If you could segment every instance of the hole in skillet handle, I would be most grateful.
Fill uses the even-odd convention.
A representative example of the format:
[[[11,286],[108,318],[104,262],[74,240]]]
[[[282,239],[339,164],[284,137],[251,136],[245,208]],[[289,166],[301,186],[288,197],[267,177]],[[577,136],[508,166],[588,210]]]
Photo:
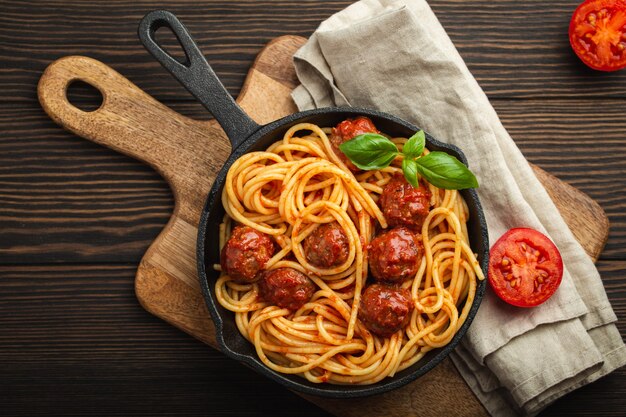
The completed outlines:
[[[171,31],[168,27],[163,26],[156,28],[154,36],[155,41],[164,51],[178,62],[187,67],[190,65],[190,60],[173,31]]]
[[[246,138],[259,129],[259,125],[250,118],[239,106],[227,91],[210,66],[187,30],[174,14],[164,10],[157,10],[149,13],[141,20],[138,30],[139,38],[146,49],[215,117],[229,138],[233,149],[239,146]],[[170,29],[176,37],[186,56],[186,63],[181,63],[162,48],[157,42],[155,36],[157,30],[164,27]]]

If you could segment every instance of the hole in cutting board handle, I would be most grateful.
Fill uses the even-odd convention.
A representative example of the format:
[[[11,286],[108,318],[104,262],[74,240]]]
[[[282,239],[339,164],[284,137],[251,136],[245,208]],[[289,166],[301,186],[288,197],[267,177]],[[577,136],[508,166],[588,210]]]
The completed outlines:
[[[68,85],[66,93],[68,101],[75,107],[85,112],[92,112],[98,110],[102,105],[104,99],[101,91],[92,85],[81,80],[74,80]]]
[[[190,59],[189,57],[183,48],[180,41],[170,27],[166,26],[160,26],[155,30],[154,37],[155,43],[160,47],[171,57],[181,64],[190,67]]]

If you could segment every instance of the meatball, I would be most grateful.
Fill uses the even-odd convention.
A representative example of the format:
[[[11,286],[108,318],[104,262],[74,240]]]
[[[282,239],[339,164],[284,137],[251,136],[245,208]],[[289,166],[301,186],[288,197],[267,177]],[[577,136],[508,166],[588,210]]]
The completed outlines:
[[[408,227],[416,231],[420,229],[429,211],[431,193],[425,184],[421,183],[417,189],[407,182],[403,175],[395,175],[384,188],[379,200],[379,204],[384,216],[391,227],[402,226]]]
[[[221,251],[221,263],[222,271],[229,275],[233,280],[241,282],[248,283],[256,281],[258,272],[263,269],[268,260],[273,256],[275,249],[274,244],[267,235],[247,226],[238,226],[233,229],[231,236]]]
[[[384,338],[390,336],[408,324],[413,307],[410,293],[407,289],[397,288],[382,284],[374,284],[367,287],[362,295],[360,307],[358,315],[363,324],[373,333]]]
[[[264,271],[259,282],[259,287],[262,298],[282,308],[286,308],[293,311],[297,310],[309,301],[315,292],[315,285],[312,280],[302,273],[292,268],[280,268],[275,270]]]
[[[368,133],[379,133],[379,132],[371,120],[366,117],[361,116],[353,119],[346,119],[333,128],[329,139],[331,143],[333,151],[352,172],[360,171],[346,156],[339,148],[339,145],[361,134]]]
[[[416,235],[407,228],[402,227],[393,229],[383,233],[371,241],[368,247],[369,265],[371,273],[375,279],[380,281],[401,282],[406,279],[414,277],[417,272],[423,249],[421,238]]]
[[[345,232],[337,222],[333,222],[321,225],[305,238],[303,245],[305,256],[308,262],[320,268],[331,268],[342,264],[348,259],[349,251],[349,246],[348,239]]]

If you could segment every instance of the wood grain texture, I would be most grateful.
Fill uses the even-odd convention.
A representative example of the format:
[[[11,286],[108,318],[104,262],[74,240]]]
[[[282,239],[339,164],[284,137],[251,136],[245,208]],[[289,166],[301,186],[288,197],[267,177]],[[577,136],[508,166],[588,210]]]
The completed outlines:
[[[281,405],[271,409],[272,416],[330,416],[318,408],[235,361],[229,360],[216,351],[142,310],[133,294],[136,264],[52,265],[33,265],[0,266],[1,287],[0,318],[0,394],[3,416],[105,415],[110,416],[265,416],[270,413],[270,400]],[[548,409],[542,416],[619,416],[622,412],[615,399],[626,396],[626,368],[611,375],[566,397]],[[598,265],[617,316],[623,319],[617,323],[621,333],[626,334],[626,287],[623,283],[626,261],[600,261]]]
[[[57,128],[37,105],[35,86],[44,68],[58,57],[70,54],[88,55],[109,64],[177,112],[207,121],[208,114],[142,49],[135,36],[137,20],[149,10],[163,7],[178,13],[193,33],[230,92],[237,96],[250,64],[261,47],[275,36],[292,33],[307,36],[324,19],[352,1],[161,1],[13,1],[1,0],[0,5],[0,83],[4,93],[0,105],[0,266],[0,318],[0,408],[6,416],[61,415],[230,415],[234,416],[293,415],[325,415],[321,410],[142,311],[132,293],[134,270],[144,251],[166,223],[174,205],[167,184],[148,167]],[[626,298],[624,282],[626,251],[626,218],[624,212],[626,121],[623,111],[626,73],[600,74],[585,69],[569,51],[564,35],[570,14],[579,0],[544,2],[430,0],[431,5],[499,113],[504,124],[529,159],[595,198],[612,220],[609,240],[598,265],[618,317],[620,333],[625,336]],[[620,371],[574,392],[544,411],[541,416],[621,415],[626,404],[626,371]],[[87,104],[94,103],[85,91],[77,91],[76,99]]]
[[[0,58],[12,70],[5,72],[0,84],[5,95],[17,101],[35,104],[36,97],[32,88],[49,62],[66,55],[86,55],[105,62],[117,69],[123,68],[126,76],[141,88],[159,100],[187,97],[186,91],[171,79],[163,79],[162,69],[142,48],[135,38],[137,23],[146,12],[156,7],[166,8],[177,14],[189,29],[234,96],[244,80],[249,64],[260,49],[273,38],[285,34],[308,36],[325,18],[349,5],[351,0],[258,1],[254,0],[223,1],[168,1],[156,3],[152,0],[92,2],[82,0],[60,1],[16,1],[2,0],[0,6],[1,41]],[[490,97],[626,97],[626,75],[623,71],[610,74],[600,74],[586,68],[570,50],[567,34],[569,19],[579,0],[556,0],[547,7],[544,1],[534,0],[523,2],[504,0],[494,2],[483,0],[433,0],[430,4],[473,73]]]
[[[283,407],[274,411],[272,415],[290,417],[295,409],[304,417],[325,415],[318,408],[310,405],[290,392],[234,361],[225,359],[223,355],[148,314],[138,306],[133,290],[136,265],[93,264],[85,265],[0,266],[2,288],[0,306],[0,392],[2,416],[59,416],[82,415],[118,416],[225,415],[241,416],[260,415],[259,404],[266,404],[268,398],[279,398]]]
[[[128,81],[103,64],[85,57],[68,57],[59,59],[47,68],[39,83],[38,92],[43,108],[53,120],[81,136],[147,162],[164,176],[172,188],[176,204],[172,217],[163,231],[144,255],[136,275],[135,291],[142,306],[152,313],[216,348],[215,331],[203,301],[196,272],[195,245],[200,211],[203,204],[196,196],[208,194],[208,187],[216,173],[212,169],[227,158],[228,146],[223,134],[217,131],[216,121],[198,122],[173,113],[140,91]],[[345,416],[375,414],[384,410],[389,416],[403,416],[412,411],[422,414],[459,416],[484,415],[484,411],[449,360],[431,373],[400,389],[346,406],[346,401],[336,401],[306,396],[310,400],[337,415]],[[289,95],[297,82],[291,62],[292,54],[305,42],[304,38],[285,36],[270,42],[255,60],[238,100],[242,107],[259,123],[265,123],[296,111]],[[539,169],[535,169],[544,184],[559,203],[559,207],[567,220],[573,222],[590,255],[595,259],[606,242],[608,223],[601,208],[585,195]],[[69,80],[79,79],[96,87],[103,95],[103,106],[92,112],[84,112],[70,104],[66,96]],[[579,214],[584,218],[598,218],[600,222],[579,222]],[[434,401],[422,402],[420,398],[430,398]],[[464,403],[463,409],[452,405]]]

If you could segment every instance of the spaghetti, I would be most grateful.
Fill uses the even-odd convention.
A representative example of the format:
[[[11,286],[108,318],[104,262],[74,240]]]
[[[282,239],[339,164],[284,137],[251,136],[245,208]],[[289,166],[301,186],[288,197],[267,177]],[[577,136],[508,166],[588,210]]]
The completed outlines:
[[[228,242],[235,223],[249,227],[272,238],[277,248],[262,268],[267,271],[290,268],[307,276],[315,286],[312,297],[295,311],[272,304],[260,296],[259,283],[235,280],[223,271],[215,286],[217,299],[222,306],[235,313],[237,326],[242,335],[253,344],[261,361],[276,372],[298,374],[314,383],[373,384],[418,362],[428,351],[447,345],[466,319],[475,295],[477,280],[484,278],[475,255],[470,248],[466,223],[469,215],[466,203],[457,191],[440,189],[428,184],[430,209],[419,232],[423,248],[415,274],[396,285],[410,295],[411,311],[404,326],[389,336],[381,336],[372,332],[361,319],[359,309],[368,278],[368,245],[375,238],[377,228],[388,228],[388,222],[377,203],[384,188],[401,169],[399,158],[387,168],[353,174],[334,150],[329,137],[332,129],[302,122],[294,126],[264,152],[253,152],[240,157],[228,171],[222,198],[226,214],[220,229],[220,249]],[[321,225],[337,222],[347,241],[347,253],[338,264],[320,266],[309,261],[302,244]],[[392,138],[400,150],[407,139]]]

